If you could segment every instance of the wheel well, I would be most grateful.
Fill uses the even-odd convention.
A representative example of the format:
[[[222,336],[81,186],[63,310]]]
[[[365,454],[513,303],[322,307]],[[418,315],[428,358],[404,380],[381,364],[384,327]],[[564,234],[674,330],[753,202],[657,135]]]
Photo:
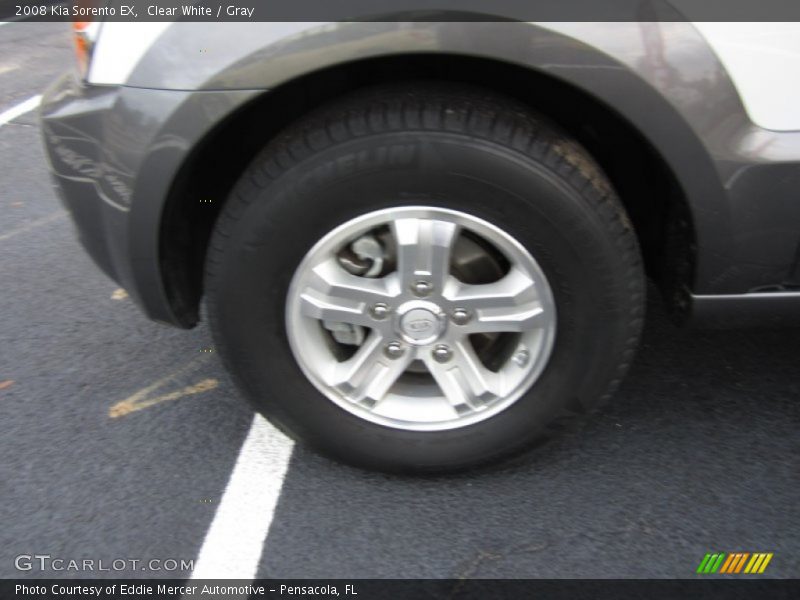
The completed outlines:
[[[588,94],[551,76],[519,66],[487,59],[452,55],[412,55],[367,59],[315,72],[265,93],[218,125],[189,155],[173,184],[163,212],[160,237],[161,270],[167,295],[181,325],[188,328],[197,323],[202,289],[205,253],[215,221],[233,184],[258,151],[290,122],[330,100],[366,86],[403,80],[438,79],[479,85],[519,99],[553,121],[584,145],[611,179],[634,224],[649,277],[656,281],[672,305],[692,276],[694,238],[689,210],[682,189],[658,152],[627,121],[610,108]]]

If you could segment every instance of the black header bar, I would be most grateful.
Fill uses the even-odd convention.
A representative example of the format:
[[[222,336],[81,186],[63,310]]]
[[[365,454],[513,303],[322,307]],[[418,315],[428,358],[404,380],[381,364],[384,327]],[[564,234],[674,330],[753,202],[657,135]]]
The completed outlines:
[[[800,21],[800,1],[796,0],[120,0],[0,0],[0,20],[68,21],[73,20],[103,20],[133,22],[166,21],[221,22],[356,21],[587,21]]]

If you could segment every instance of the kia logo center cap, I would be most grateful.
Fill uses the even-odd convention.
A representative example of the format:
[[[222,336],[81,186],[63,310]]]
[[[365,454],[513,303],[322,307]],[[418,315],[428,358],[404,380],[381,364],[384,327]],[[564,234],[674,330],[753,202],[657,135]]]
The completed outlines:
[[[402,312],[398,322],[398,329],[402,336],[410,343],[420,345],[431,343],[439,338],[444,328],[444,322],[441,316],[441,311],[434,305],[429,306],[423,306],[409,307],[407,311]]]

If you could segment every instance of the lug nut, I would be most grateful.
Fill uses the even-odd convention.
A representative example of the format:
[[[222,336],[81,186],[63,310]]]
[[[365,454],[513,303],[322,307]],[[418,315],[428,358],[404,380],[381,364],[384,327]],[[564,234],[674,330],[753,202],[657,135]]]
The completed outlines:
[[[472,315],[467,309],[461,308],[456,308],[452,313],[451,317],[454,323],[458,325],[463,325],[467,324],[470,320]]]
[[[383,320],[388,316],[389,312],[389,308],[387,304],[383,303],[377,303],[370,308],[370,314],[374,319],[379,320]]]
[[[393,359],[398,359],[404,354],[405,350],[400,342],[394,341],[386,345],[384,349],[384,353],[388,358]]]
[[[435,360],[440,363],[445,363],[449,361],[452,357],[452,351],[447,345],[443,344],[439,344],[432,350],[432,355]]]
[[[433,288],[432,283],[422,280],[421,280],[414,283],[411,287],[412,292],[419,297],[423,297],[428,295],[432,292]]]

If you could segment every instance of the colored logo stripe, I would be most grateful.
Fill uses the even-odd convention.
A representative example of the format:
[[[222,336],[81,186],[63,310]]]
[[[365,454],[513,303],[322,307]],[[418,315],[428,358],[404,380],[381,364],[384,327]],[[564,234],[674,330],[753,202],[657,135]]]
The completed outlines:
[[[771,559],[772,559],[773,553],[754,553],[744,572],[747,573],[763,573]]]
[[[750,574],[759,574],[763,573],[775,553],[752,553],[740,552],[738,553],[707,553],[696,570],[698,574],[737,574],[741,573]]]
[[[712,554],[708,553],[704,558],[697,570],[697,573],[702,573],[706,574],[711,573],[716,573],[720,565],[725,557],[725,553],[716,553]]]
[[[733,554],[729,554],[727,559],[722,566],[721,570],[720,572],[724,573],[728,572],[728,570],[733,562],[737,559],[738,555],[735,553],[731,553]]]
[[[749,553],[732,553],[729,557],[720,570],[720,573],[731,574],[740,572],[743,567],[745,562],[749,556]]]

